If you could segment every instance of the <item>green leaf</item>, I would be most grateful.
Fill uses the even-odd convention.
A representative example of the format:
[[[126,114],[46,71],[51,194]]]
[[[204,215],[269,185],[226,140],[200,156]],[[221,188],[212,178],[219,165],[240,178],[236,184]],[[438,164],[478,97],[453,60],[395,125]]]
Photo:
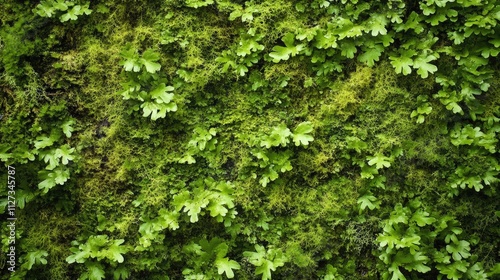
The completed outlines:
[[[285,43],[285,47],[281,46],[277,46],[273,47],[273,51],[268,55],[274,60],[271,60],[275,63],[277,63],[282,60],[288,60],[290,56],[294,56],[298,54],[303,48],[303,47],[302,43],[296,46],[294,44],[295,39],[295,35],[292,33],[287,33],[281,40]]]
[[[124,239],[116,239],[118,240],[114,240],[112,244],[107,249],[102,251],[101,254],[102,256],[106,256],[109,260],[120,263],[123,263],[124,259],[123,254],[127,254],[128,250],[125,246],[119,246],[124,243]]]
[[[290,48],[279,46],[274,46],[272,50],[274,51],[269,54],[269,55],[273,60],[273,62],[277,63],[283,60],[287,60],[289,59],[292,52],[288,49]]]
[[[387,18],[385,14],[381,14],[375,13],[373,14],[372,14],[368,24],[367,28],[371,29],[371,35],[373,36],[382,35],[386,35],[388,30],[384,27],[386,26],[388,22]]]
[[[430,103],[424,103],[424,104],[418,107],[417,109],[417,113],[423,115],[421,114],[425,114],[427,115],[431,113],[432,109],[432,107],[428,104]]]
[[[291,131],[287,128],[285,124],[282,124],[277,127],[274,127],[270,135],[264,138],[260,143],[261,147],[265,147],[268,148],[282,145],[281,146],[285,147],[289,142],[289,136],[293,135],[292,134]]]
[[[192,154],[186,154],[186,155],[178,160],[179,163],[184,163],[191,164],[196,163],[196,159],[194,158]]]
[[[10,146],[7,144],[0,144],[0,160],[2,161],[6,161],[10,158],[12,158],[12,154],[7,152],[10,150]]]
[[[430,225],[436,221],[436,219],[432,217],[429,217],[429,213],[421,209],[418,209],[413,215],[411,219],[412,221],[416,222],[419,227],[423,227],[426,225]]]
[[[69,169],[63,169],[59,168],[51,171],[43,171],[39,172],[40,176],[44,180],[38,184],[38,188],[43,190],[44,193],[46,193],[52,188],[58,184],[62,185],[63,184],[70,178],[70,174]]]
[[[266,187],[268,183],[273,181],[277,179],[279,176],[279,174],[270,166],[268,166],[265,171],[262,177],[259,181],[263,187]]]
[[[66,3],[66,0],[57,0],[57,1],[53,3],[53,7],[57,9],[58,10],[62,11],[66,11],[68,9],[68,5],[70,3],[72,2],[70,2]],[[69,5],[69,6],[73,6],[71,5]]]
[[[121,63],[124,67],[125,71],[129,72],[131,71],[135,72],[139,72],[141,67],[141,65],[139,62],[139,55],[137,54],[137,50],[131,47],[132,46],[127,46],[120,54],[122,58],[124,58],[125,59],[121,61]]]
[[[56,140],[51,137],[41,136],[40,136],[38,137],[37,137],[35,142],[34,145],[36,149],[41,149],[52,146]]]
[[[88,264],[87,265],[87,275],[89,279],[90,280],[100,280],[105,279],[105,273],[104,268],[100,263],[92,262]]]
[[[354,58],[355,53],[357,52],[357,48],[354,42],[350,41],[346,41],[350,39],[345,39],[347,40],[344,40],[340,43],[341,55],[351,59]]]
[[[210,216],[213,217],[222,216],[222,217],[227,215],[228,209],[226,208],[224,203],[220,203],[220,201],[216,200],[212,200],[207,208],[210,212]]]
[[[487,275],[483,269],[482,267],[482,263],[480,262],[478,262],[473,265],[469,267],[466,273],[466,274],[468,277],[468,279],[488,279]]]
[[[157,63],[158,59],[159,61],[160,55],[151,49],[147,49],[143,54],[141,59],[140,60],[141,64],[145,66],[147,72],[151,73],[155,73],[161,69],[161,64]]]
[[[402,25],[399,26],[396,30],[398,33],[402,30],[406,31],[410,29],[413,29],[416,34],[420,34],[421,33],[425,30],[424,25],[420,23],[422,20],[420,15],[414,11],[412,11],[406,22]]]
[[[431,24],[431,26],[436,26],[440,24],[440,22],[443,22],[447,20],[446,14],[439,12],[435,14],[427,19],[425,20]]]
[[[391,64],[395,69],[396,73],[401,74],[399,73],[403,73],[403,75],[407,75],[411,73],[411,67],[409,67],[413,65],[413,59],[411,58],[414,54],[414,51],[403,51],[401,55],[402,56],[396,57],[398,56],[390,56]]]
[[[300,12],[304,12],[305,10],[305,5],[302,3],[297,3],[295,6],[296,11]]]
[[[60,20],[61,22],[65,22],[69,20],[76,20],[78,19],[78,15],[83,15],[81,14],[86,13],[86,10],[82,10],[82,6],[78,5],[76,5],[74,6],[64,14],[60,16]]]
[[[399,235],[395,234],[382,234],[378,236],[376,240],[379,242],[379,246],[382,248],[384,248],[386,246],[390,249],[394,248],[395,244],[396,244],[399,242],[401,237]],[[393,228],[391,227],[390,227],[391,229]]]
[[[384,154],[377,153],[376,155],[367,157],[368,163],[371,166],[376,165],[376,168],[379,169],[386,167],[391,167],[390,158],[383,155]]]
[[[454,260],[459,261],[463,258],[465,259],[471,256],[470,252],[469,254],[470,248],[470,243],[464,240],[461,240],[457,242],[453,242],[453,243],[446,246],[446,250],[450,253],[451,253]]]
[[[498,263],[494,265],[489,271],[487,275],[487,276],[491,276],[500,275],[500,263]]]
[[[358,56],[358,61],[365,63],[370,67],[374,66],[376,61],[379,61],[381,55],[384,50],[383,46],[379,44],[377,44],[370,48],[364,48],[365,52]]]
[[[170,86],[166,86],[165,83],[161,83],[161,84],[157,86],[154,90],[150,92],[152,98],[157,99],[155,100],[159,103],[166,103],[166,104],[170,103],[173,98],[174,94],[172,93],[167,93],[174,90],[174,87]]]
[[[43,1],[38,4],[34,10],[36,13],[42,17],[52,17],[52,16],[55,12],[56,8],[47,1]]]
[[[287,259],[280,250],[274,249],[270,249],[266,252],[264,247],[257,244],[255,246],[256,252],[252,252],[246,251],[242,254],[247,257],[249,262],[257,267],[255,271],[255,275],[263,274],[261,280],[266,280],[271,279],[271,271],[275,271],[277,267],[283,266]]]
[[[48,252],[43,250],[35,250],[37,251],[28,252],[25,257],[26,261],[26,262],[21,266],[27,270],[31,270],[33,265],[37,263],[45,265],[46,263],[47,265],[47,260],[44,258],[48,256]]]
[[[404,258],[402,258],[403,263],[405,263],[405,268],[410,271],[415,270],[422,273],[426,273],[430,271],[431,269],[429,266],[425,265],[429,260],[429,258],[421,253],[422,252],[417,252],[413,254],[405,254]],[[396,256],[397,259],[398,255],[398,254],[402,254],[400,250]]]
[[[175,111],[177,110],[177,106],[175,103],[171,102],[167,104],[163,103],[151,102],[143,102],[140,107],[143,108],[143,117],[147,117],[151,114],[151,119],[154,121],[158,119],[159,118],[164,118],[166,117],[166,113],[171,111]]]
[[[435,65],[428,63],[437,59],[437,57],[433,55],[423,56],[425,55],[420,55],[414,60],[413,65],[414,68],[418,69],[417,72],[422,78],[426,78],[428,77],[428,73],[433,73],[437,71],[437,67]]]
[[[271,275],[271,271],[275,271],[276,269],[271,261],[267,260],[264,260],[262,264],[256,268],[255,273],[255,275],[263,274],[261,279],[264,280],[272,279]]]
[[[370,194],[368,194],[361,197],[357,200],[357,203],[360,204],[360,208],[361,210],[365,210],[367,207],[371,210],[374,210],[375,208],[379,208],[379,206],[381,202],[377,200],[377,198]]]
[[[463,275],[467,270],[468,263],[467,262],[462,260],[463,261],[456,261],[450,264],[441,264],[435,266],[437,267],[441,274],[447,275],[447,279],[459,280],[463,279]]]
[[[379,174],[377,168],[374,166],[363,165],[361,169],[361,174],[360,174],[362,178],[367,179],[373,179],[374,177],[374,175]]]
[[[240,269],[240,265],[236,261],[232,260],[229,260],[229,258],[218,258],[215,262],[215,266],[216,266],[218,270],[218,274],[223,275],[221,274],[225,273],[227,278],[233,278],[234,274],[233,269]]]
[[[204,7],[214,3],[214,0],[185,0],[186,6],[193,8],[195,8]]]
[[[75,156],[71,155],[75,150],[75,148],[70,148],[68,144],[66,144],[55,150],[55,155],[57,158],[61,158],[61,162],[65,165],[66,165],[70,162],[69,161],[74,159],[74,157]]]
[[[158,218],[162,227],[163,228],[167,228],[171,230],[175,230],[179,228],[179,224],[178,220],[180,215],[181,214],[175,211],[167,211],[166,209],[162,209],[158,212],[160,216]]]
[[[87,258],[89,257],[90,253],[90,251],[89,250],[83,251],[78,250],[78,248],[71,248],[70,250],[74,253],[66,258],[66,262],[70,264],[75,263],[84,263]]]
[[[74,119],[69,119],[68,121],[64,122],[61,126],[62,130],[66,137],[70,138],[74,130],[72,126],[75,122]]]
[[[295,128],[292,135],[293,139],[294,142],[296,146],[303,145],[307,145],[314,140],[313,136],[309,135],[313,130],[313,127],[311,122],[302,122]]]
[[[230,50],[226,50],[222,52],[222,56],[216,58],[215,61],[224,64],[222,70],[223,73],[227,72],[229,69],[230,68],[236,68],[236,64],[234,55],[233,54]]]
[[[403,206],[399,203],[395,206],[394,211],[392,211],[389,219],[389,223],[390,225],[402,223],[404,224],[408,224],[408,215],[409,209],[405,207],[401,207]]]
[[[239,56],[245,57],[245,56],[249,55],[253,52],[258,52],[264,49],[264,45],[259,44],[256,39],[257,38],[249,37],[245,37],[241,39],[238,49],[236,50],[236,54]]]
[[[183,209],[183,212],[187,212],[187,214],[190,218],[190,222],[194,223],[198,221],[198,215],[201,213],[202,209],[207,207],[210,202],[209,198],[212,192],[202,189],[204,188],[200,187],[195,189],[192,193],[185,191],[179,194],[175,195],[173,203],[176,207],[176,211]]]
[[[16,191],[16,202],[17,206],[21,209],[25,209],[24,208],[27,203],[35,198],[35,193],[29,190],[28,191],[20,188],[17,188]],[[0,207],[1,210],[3,208],[1,207]]]
[[[49,163],[46,168],[48,170],[52,170],[59,166],[59,160],[60,156],[57,153],[57,149],[51,149],[51,150],[39,152],[39,157],[43,159],[45,163]]]
[[[120,266],[114,270],[113,273],[113,279],[116,280],[120,280],[120,279],[124,280],[129,278],[129,272],[124,266]]]
[[[264,261],[262,261],[266,255],[266,252],[264,247],[260,245],[256,244],[255,247],[256,252],[245,251],[243,254],[245,257],[249,258],[249,262],[255,265],[259,265]]]
[[[347,136],[346,139],[348,149],[352,149],[356,151],[358,153],[360,153],[368,147],[368,145],[363,141],[357,137],[353,136]]]

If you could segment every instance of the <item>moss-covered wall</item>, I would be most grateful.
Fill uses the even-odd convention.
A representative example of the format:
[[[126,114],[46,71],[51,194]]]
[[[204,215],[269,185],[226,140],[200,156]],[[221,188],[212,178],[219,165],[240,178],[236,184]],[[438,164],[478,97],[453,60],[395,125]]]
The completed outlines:
[[[0,6],[0,138],[1,182],[8,182],[8,166],[15,166],[16,238],[17,268],[13,275],[3,266],[1,279],[360,279],[494,279],[500,274],[498,237],[500,233],[498,138],[500,126],[498,43],[500,6],[496,0],[418,1],[309,1],[163,0],[95,1],[8,1]],[[0,264],[8,259],[8,187],[0,189],[2,251]]]

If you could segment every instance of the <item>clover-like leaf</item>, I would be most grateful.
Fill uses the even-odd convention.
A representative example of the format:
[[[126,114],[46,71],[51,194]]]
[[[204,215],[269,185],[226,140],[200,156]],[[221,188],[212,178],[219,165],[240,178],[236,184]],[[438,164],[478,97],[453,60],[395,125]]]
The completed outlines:
[[[6,144],[0,144],[0,160],[5,161],[6,161],[13,156],[10,152],[9,154],[8,152],[10,149],[11,148],[10,145]]]
[[[98,280],[105,279],[105,273],[104,268],[100,263],[92,262],[86,265],[88,270],[87,270],[86,274],[89,280]]]
[[[456,261],[450,264],[442,264],[436,265],[436,267],[440,272],[441,274],[446,275],[447,279],[458,280],[463,279],[464,274],[467,270],[468,263],[466,261],[462,260],[463,261]]]
[[[232,260],[229,260],[229,258],[217,258],[215,262],[215,266],[216,266],[218,270],[218,274],[223,275],[221,274],[225,273],[227,278],[231,278],[230,279],[234,277],[234,274],[233,269],[240,269],[240,265],[236,261]]]
[[[142,59],[141,57],[140,61],[145,67],[147,72],[151,73],[155,73],[161,69],[161,65],[156,62],[159,60],[160,56],[159,54],[151,49],[147,49],[142,55]]]
[[[174,94],[172,93],[168,93],[174,90],[174,87],[170,86],[166,86],[165,83],[161,83],[161,84],[157,86],[154,90],[150,92],[152,98],[153,98],[162,103],[170,103],[173,98]]]
[[[139,56],[136,49],[130,46],[128,46],[120,53],[121,57],[125,60],[120,61],[126,71],[130,72],[131,71],[135,72],[139,72],[141,67],[141,65],[139,61]]]
[[[371,166],[375,165],[377,170],[385,167],[391,167],[390,158],[383,155],[384,154],[377,153],[376,155],[367,157],[368,163]]]
[[[283,60],[288,60],[291,54],[291,52],[289,49],[289,48],[281,46],[274,46],[272,50],[274,51],[269,54],[269,56],[274,59],[272,61],[276,63]]]
[[[302,122],[295,128],[292,135],[293,139],[294,142],[296,146],[303,145],[307,145],[314,140],[313,136],[309,135],[313,130],[313,127],[311,122]]]
[[[75,148],[69,148],[71,147],[67,144],[66,144],[55,150],[55,154],[57,158],[61,158],[61,162],[65,165],[66,165],[70,162],[69,161],[74,159],[74,157],[72,154],[75,150]]]
[[[58,184],[62,185],[63,184],[69,179],[70,175],[69,169],[67,169],[60,168],[50,171],[46,171],[44,170],[39,172],[40,176],[43,180],[43,181],[38,184],[38,188],[43,190],[44,193],[46,193],[52,188]]]
[[[129,270],[123,266],[120,266],[114,270],[113,273],[113,279],[116,280],[122,279],[124,280],[129,278]]]
[[[192,194],[186,191],[178,194],[174,196],[174,200],[172,204],[176,206],[176,211],[183,209],[183,212],[187,212],[187,215],[190,216],[190,222],[193,223],[197,222],[199,218],[198,217],[204,207],[205,208],[210,202],[209,197],[211,192],[204,189],[200,187],[195,189]]]
[[[111,245],[106,249],[101,252],[102,255],[107,257],[109,260],[120,263],[123,263],[124,259],[123,254],[125,254],[128,252],[128,248],[120,245],[124,243],[124,239],[118,239],[113,241]]]
[[[354,42],[350,41],[348,40],[350,39],[345,39],[340,43],[341,55],[346,57],[349,58],[354,58],[355,53],[357,52],[357,48]]]
[[[43,158],[44,162],[48,164],[46,168],[48,170],[52,170],[56,168],[59,164],[60,155],[57,153],[57,149],[51,149],[51,150],[39,152],[39,157],[42,158]]]
[[[66,11],[69,7],[73,5],[74,4],[70,2],[66,2],[66,0],[57,0],[57,1],[53,3],[53,7],[58,10],[62,11]]]
[[[42,149],[53,145],[55,141],[52,137],[40,136],[38,137],[37,137],[35,142],[34,145],[36,149]]]
[[[364,48],[365,52],[358,56],[358,60],[361,62],[366,63],[369,67],[374,66],[376,61],[379,61],[380,57],[381,56],[384,49],[383,45],[377,44],[372,47],[368,48]]]
[[[65,22],[69,20],[77,20],[79,14],[80,16],[81,12],[80,12],[82,7],[79,5],[75,5],[64,14],[60,16],[60,20],[61,22]]]
[[[273,59],[272,61],[276,63],[277,63],[282,60],[288,60],[291,55],[292,57],[296,55],[303,49],[303,45],[301,44],[295,46],[294,44],[294,40],[295,36],[293,33],[287,33],[281,40],[285,43],[285,47],[281,46],[277,46],[273,47],[273,51],[268,55]]]
[[[72,133],[74,130],[75,129],[71,126],[75,123],[75,120],[73,119],[69,119],[68,121],[64,122],[61,126],[62,130],[66,137],[71,137]]]
[[[430,55],[426,56],[420,55],[414,60],[413,65],[414,68],[418,69],[417,72],[422,78],[427,78],[429,74],[427,73],[433,73],[437,71],[437,67],[435,65],[428,63],[437,59],[437,57],[433,55]]]
[[[361,178],[368,179],[373,179],[374,177],[374,175],[379,174],[377,169],[376,166],[372,166],[364,165],[363,167],[362,165],[360,176],[361,174]]]
[[[386,26],[388,22],[387,18],[385,14],[381,14],[376,13],[372,14],[370,19],[368,28],[371,29],[371,34],[372,36],[383,35],[387,34],[387,29],[384,27]]]
[[[368,147],[368,145],[363,141],[357,137],[353,136],[348,136],[346,137],[347,147],[348,149],[352,149],[356,151],[358,153],[360,153]]]
[[[177,109],[177,105],[173,102],[167,103],[169,104],[154,102],[143,102],[140,107],[143,108],[143,116],[147,118],[150,114],[151,115],[151,119],[154,121],[158,119],[159,118],[164,118],[166,117],[166,113],[172,111],[176,111]]]
[[[31,270],[33,265],[37,263],[44,264],[48,264],[46,258],[44,258],[48,256],[48,252],[43,250],[35,250],[37,251],[32,251],[27,253],[26,258],[25,256],[26,262],[21,266],[27,270]]]
[[[260,143],[261,147],[264,147],[269,148],[275,146],[280,146],[280,145],[284,147],[289,143],[289,136],[292,135],[291,131],[287,128],[285,124],[282,124],[277,127],[274,127],[270,135],[264,138]]]
[[[360,209],[362,210],[366,210],[364,209],[369,208],[370,210],[374,210],[375,208],[379,208],[379,206],[381,202],[377,200],[377,198],[370,194],[366,194],[358,199],[356,203],[360,204]]]
[[[471,256],[470,252],[469,254],[470,248],[470,243],[464,240],[461,240],[457,242],[453,242],[453,243],[446,246],[446,250],[450,253],[451,253],[454,260],[459,261],[463,258],[467,258]]]
[[[54,6],[52,5],[47,1],[41,1],[36,7],[33,11],[35,12],[42,17],[52,17],[56,10]]]
[[[258,52],[264,49],[264,45],[262,45],[257,42],[257,38],[250,37],[248,38],[242,38],[239,45],[238,49],[236,50],[236,54],[239,56],[245,57],[245,56],[249,55],[253,52]]]
[[[413,214],[411,220],[415,222],[416,222],[419,227],[424,227],[425,225],[429,225],[435,222],[436,220],[435,218],[431,217],[429,217],[429,213],[421,209],[419,209]]]
[[[181,214],[175,211],[167,211],[169,210],[163,208],[159,211],[158,224],[163,228],[168,228],[172,230],[175,230],[179,228],[179,225],[178,220],[180,215]]]
[[[194,8],[197,8],[207,6],[214,3],[214,0],[185,0],[186,6]]]
[[[412,71],[410,65],[411,67],[413,65],[413,61],[412,57],[415,53],[415,51],[409,50],[407,51],[403,51],[401,55],[402,56],[390,56],[391,64],[395,69],[396,73],[400,74],[401,72],[405,75],[409,75]]]

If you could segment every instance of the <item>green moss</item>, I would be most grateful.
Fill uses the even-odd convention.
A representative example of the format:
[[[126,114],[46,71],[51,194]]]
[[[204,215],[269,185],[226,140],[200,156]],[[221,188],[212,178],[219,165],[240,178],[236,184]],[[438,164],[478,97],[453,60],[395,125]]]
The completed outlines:
[[[39,18],[31,10],[36,4],[8,2],[0,8],[0,70],[0,91],[6,97],[0,100],[0,156],[24,147],[36,155],[36,139],[71,118],[76,119],[72,136],[59,141],[76,148],[77,156],[70,164],[71,180],[43,194],[38,189],[38,172],[47,166],[39,155],[32,162],[17,156],[6,161],[18,166],[22,188],[37,194],[22,213],[22,252],[37,249],[48,251],[47,266],[35,265],[26,277],[45,279],[77,279],[86,266],[65,263],[72,239],[84,242],[90,235],[105,234],[137,249],[127,253],[123,264],[104,264],[106,278],[111,278],[115,265],[126,267],[132,278],[183,278],[183,271],[197,259],[183,247],[201,239],[222,238],[228,245],[227,256],[242,266],[235,270],[236,279],[255,279],[255,267],[242,254],[257,245],[282,249],[289,260],[271,274],[276,279],[315,279],[328,273],[350,279],[379,279],[388,268],[380,259],[375,240],[382,231],[380,224],[398,204],[417,198],[432,208],[432,215],[456,217],[462,224],[464,240],[470,240],[472,251],[487,269],[496,265],[498,215],[494,213],[498,182],[494,179],[480,191],[451,189],[453,180],[469,176],[483,176],[486,169],[498,178],[493,167],[497,154],[474,144],[455,146],[450,140],[451,129],[469,125],[496,135],[500,116],[498,62],[484,57],[494,44],[493,26],[476,31],[474,24],[463,30],[463,21],[485,16],[484,25],[493,20],[487,12],[477,12],[486,6],[463,7],[462,3],[448,2],[445,8],[460,10],[460,20],[431,24],[432,16],[418,12],[433,3],[417,7],[407,1],[404,7],[364,1],[348,1],[343,4],[321,1],[219,1],[200,8],[187,7],[185,0],[92,1],[92,14],[64,24],[53,18]],[[160,54],[161,69],[155,78],[172,87],[177,110],[156,121],[142,117],[141,102],[133,104],[118,94],[126,80],[120,54],[128,43],[142,53],[149,48]],[[149,221],[163,222],[165,211],[175,211],[173,197],[184,191],[194,192],[196,180],[210,177],[219,182],[230,181],[235,187],[230,195],[237,216],[217,221],[200,196],[200,221],[191,224],[187,210],[179,211],[178,230],[164,225],[151,230],[153,245],[144,249],[138,239],[145,235],[144,225]],[[311,122],[314,140],[307,145],[296,146],[292,141],[285,146],[266,148],[259,143],[277,126],[284,125],[293,132],[298,123]],[[249,57],[235,52],[252,35],[264,49],[253,49],[254,59],[241,74],[230,68],[226,73],[219,59],[223,51],[232,50],[236,66]],[[259,182],[267,168],[275,168],[254,156],[259,148],[264,153],[288,154],[292,170],[278,171],[278,178],[264,186]],[[197,150],[193,156],[195,163],[179,163],[179,159],[192,152],[189,145],[196,129],[216,128],[216,148]],[[456,91],[463,114],[456,114],[446,108],[449,100],[438,96],[442,76],[457,82],[447,88]],[[290,32],[295,36],[293,45],[302,44],[302,49],[275,64],[269,53],[291,47],[281,39]],[[411,115],[418,107],[417,96],[427,96],[432,110],[419,125]],[[373,155],[385,155],[390,165],[379,169],[372,180],[361,174],[371,167],[369,161]],[[466,101],[461,93],[465,81],[478,88],[490,83],[489,89]],[[439,70],[423,79],[417,68],[425,57]],[[358,199],[366,194],[375,197],[377,207],[361,209]],[[402,271],[407,278],[437,277],[439,271],[434,266],[429,274]],[[424,33],[406,23],[412,12],[418,13]],[[359,61],[381,50],[381,55],[372,68]],[[407,64],[412,73],[408,75],[394,73],[397,63]],[[387,15],[387,23],[375,31],[377,15]],[[471,31],[460,45],[451,37]],[[336,62],[343,71],[322,72]],[[347,43],[351,45],[352,56],[346,54]],[[217,268],[209,260],[207,270]],[[355,35],[356,26],[363,30]],[[400,55],[412,56],[405,61]],[[29,216],[35,211],[40,217]]]

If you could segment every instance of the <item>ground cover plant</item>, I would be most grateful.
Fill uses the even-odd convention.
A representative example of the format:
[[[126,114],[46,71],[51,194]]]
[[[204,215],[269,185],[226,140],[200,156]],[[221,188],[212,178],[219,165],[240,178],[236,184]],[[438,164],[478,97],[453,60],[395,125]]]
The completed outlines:
[[[358,0],[116,0],[104,1],[62,0],[20,1],[6,0],[0,3],[0,199],[1,279],[380,279],[498,279],[500,275],[500,194],[500,141],[500,2],[495,0],[388,0],[380,1]],[[9,263],[12,251],[16,252],[14,269]]]

